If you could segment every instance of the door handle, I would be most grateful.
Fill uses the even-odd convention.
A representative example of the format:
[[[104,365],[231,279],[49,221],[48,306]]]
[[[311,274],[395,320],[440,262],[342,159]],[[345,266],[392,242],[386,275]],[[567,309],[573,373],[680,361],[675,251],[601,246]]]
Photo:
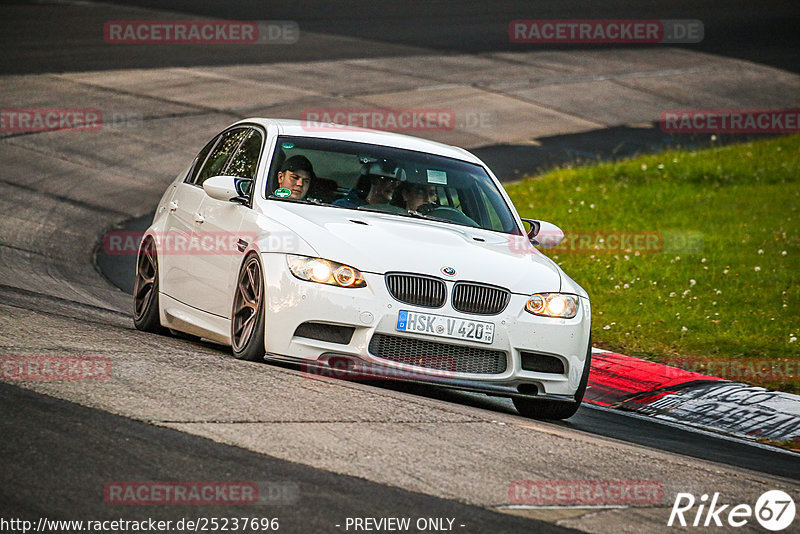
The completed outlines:
[[[194,218],[195,222],[199,223],[203,223],[205,221],[205,217],[198,213],[195,213]]]
[[[173,201],[170,201],[169,204],[169,211],[172,212],[176,211],[178,209],[178,205],[177,202]]]

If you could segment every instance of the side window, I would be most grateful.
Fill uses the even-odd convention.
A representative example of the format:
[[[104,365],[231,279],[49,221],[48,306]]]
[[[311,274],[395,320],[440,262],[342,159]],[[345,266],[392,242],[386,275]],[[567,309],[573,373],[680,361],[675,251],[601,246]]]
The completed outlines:
[[[219,141],[211,152],[194,181],[195,184],[201,186],[206,179],[221,174],[231,155],[238,146],[247,129],[242,128],[230,131],[224,134],[220,137]]]
[[[454,188],[445,188],[437,187],[437,195],[440,205],[454,208],[462,211],[461,201],[458,194],[458,190]]]
[[[262,135],[257,129],[250,129],[240,147],[230,159],[225,170],[226,175],[250,179],[254,179],[261,150],[262,142]]]
[[[194,183],[195,180],[208,154],[214,146],[218,138],[219,137],[215,137],[199,152],[192,164],[192,168],[184,181],[187,183]]]

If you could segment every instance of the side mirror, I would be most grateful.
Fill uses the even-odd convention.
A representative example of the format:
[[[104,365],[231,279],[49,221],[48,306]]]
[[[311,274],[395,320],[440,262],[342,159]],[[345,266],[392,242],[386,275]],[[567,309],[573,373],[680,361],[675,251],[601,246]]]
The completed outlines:
[[[203,188],[206,194],[212,198],[223,201],[231,201],[239,203],[244,203],[247,199],[240,194],[236,187],[236,181],[243,179],[237,177],[220,175],[208,178],[203,183]]]
[[[559,227],[549,222],[529,219],[521,219],[525,222],[527,222],[532,226],[527,235],[533,245],[545,247],[553,247],[558,245],[564,238],[564,233]]]

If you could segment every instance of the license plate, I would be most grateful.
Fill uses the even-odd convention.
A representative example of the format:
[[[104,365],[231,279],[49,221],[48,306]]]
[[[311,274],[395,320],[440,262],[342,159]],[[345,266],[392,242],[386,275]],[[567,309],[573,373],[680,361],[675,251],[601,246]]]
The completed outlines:
[[[467,340],[490,344],[493,340],[494,330],[494,324],[486,322],[469,320],[438,315],[401,310],[398,315],[398,319],[396,327],[398,331],[418,333],[434,336]]]

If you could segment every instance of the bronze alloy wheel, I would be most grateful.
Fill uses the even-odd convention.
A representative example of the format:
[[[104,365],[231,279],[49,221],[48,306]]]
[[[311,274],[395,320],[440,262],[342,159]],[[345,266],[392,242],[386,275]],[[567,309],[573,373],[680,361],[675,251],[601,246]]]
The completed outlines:
[[[234,355],[238,358],[256,361],[264,358],[264,280],[262,274],[261,265],[257,255],[251,254],[244,262],[239,274],[234,296],[231,326],[231,342]]]
[[[148,239],[141,247],[137,260],[137,264],[136,277],[134,291],[134,318],[141,319],[148,307],[153,297],[157,272],[157,264],[155,248],[151,239]]]
[[[158,261],[155,243],[151,237],[146,237],[138,252],[134,290],[134,323],[137,329],[144,331],[156,333],[165,333],[165,329],[160,324],[158,296]]]

